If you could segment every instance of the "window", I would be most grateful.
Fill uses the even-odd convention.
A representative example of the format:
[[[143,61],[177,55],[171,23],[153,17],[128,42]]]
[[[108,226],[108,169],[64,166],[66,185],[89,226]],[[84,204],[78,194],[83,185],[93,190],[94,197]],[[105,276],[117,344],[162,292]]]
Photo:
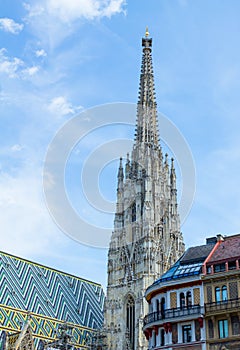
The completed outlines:
[[[155,347],[156,345],[156,331],[153,331],[152,336],[152,346]]]
[[[208,330],[209,338],[214,338],[214,331],[213,322],[210,318],[210,320],[208,320]]]
[[[191,325],[186,325],[182,326],[182,337],[183,343],[191,342]]]
[[[238,294],[239,296],[238,289],[238,282],[236,281],[232,281],[234,282],[229,282],[229,299],[238,299]]]
[[[161,329],[160,338],[161,336],[160,341],[161,341],[160,345],[163,346],[165,345],[165,340],[164,336],[165,334],[164,329]]]
[[[207,274],[211,274],[212,273],[212,269],[211,266],[207,266]]]
[[[183,292],[181,293],[180,294],[180,307],[181,309],[185,307],[185,296]]]
[[[152,313],[153,311],[153,306],[150,302],[149,307],[149,313]]]
[[[128,296],[126,304],[126,321],[127,331],[129,335],[129,340],[131,345],[131,349],[134,349],[135,337],[135,304],[134,300],[132,296]]]
[[[240,326],[239,317],[236,315],[232,316],[231,316],[232,332],[233,335],[239,335],[240,333]]]
[[[223,285],[225,286],[222,286],[222,301],[226,301],[228,299],[227,292],[227,286]]]
[[[207,302],[210,303],[214,300],[211,299],[213,299],[212,292],[212,287],[211,286],[207,286]]]
[[[156,303],[156,310],[158,314],[159,312],[159,300],[157,298]]]
[[[216,302],[220,302],[221,301],[220,288],[221,287],[216,287],[215,290],[215,300]]]
[[[225,271],[225,263],[220,263],[222,264],[218,264],[214,265],[214,272],[221,272]]]
[[[226,320],[219,320],[218,322],[219,336],[220,340],[221,338],[225,338],[228,337],[228,320],[224,319]]]
[[[192,305],[192,296],[190,291],[188,291],[186,295],[186,301],[187,307],[191,307]]]
[[[236,261],[235,260],[233,261],[229,261],[228,264],[228,268],[229,270],[236,269]]]
[[[161,300],[161,314],[162,318],[165,318],[165,300],[164,296]]]
[[[132,208],[132,222],[135,222],[136,220],[136,203],[133,203]]]
[[[172,326],[172,343],[174,344],[178,343],[178,328],[176,323],[173,323]]]
[[[228,286],[224,285],[220,288],[221,287],[216,287],[215,290],[215,301],[217,302],[229,300],[228,299],[227,287]]]
[[[194,321],[195,325],[195,339],[196,341],[200,341],[201,339],[201,330],[202,322],[203,318],[202,320],[201,317],[199,322],[199,319],[198,319]]]

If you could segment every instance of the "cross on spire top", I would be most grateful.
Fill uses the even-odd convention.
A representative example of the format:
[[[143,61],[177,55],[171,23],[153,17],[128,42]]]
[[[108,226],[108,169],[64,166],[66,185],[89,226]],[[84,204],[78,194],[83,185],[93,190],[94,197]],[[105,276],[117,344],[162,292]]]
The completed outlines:
[[[149,35],[148,26],[146,28],[145,35],[146,39]]]

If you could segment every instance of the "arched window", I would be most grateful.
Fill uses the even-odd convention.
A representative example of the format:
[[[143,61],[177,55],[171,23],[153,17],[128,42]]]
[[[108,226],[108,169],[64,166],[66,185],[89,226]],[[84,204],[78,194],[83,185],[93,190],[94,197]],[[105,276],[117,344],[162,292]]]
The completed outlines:
[[[225,285],[223,286],[222,287],[222,301],[226,301],[228,299],[227,292],[227,286]]]
[[[186,301],[187,307],[191,307],[192,305],[192,298],[191,291],[188,291],[186,295]]]
[[[216,302],[220,302],[221,301],[220,288],[221,287],[216,287],[215,290],[215,300]]]
[[[157,314],[160,310],[159,309],[159,300],[157,298],[156,303],[156,308]]]
[[[162,318],[165,318],[165,299],[166,298],[162,297],[161,302],[161,314]]]
[[[129,335],[129,339],[131,347],[132,350],[134,349],[135,339],[135,302],[132,296],[129,295],[127,299],[126,306],[126,330]]]
[[[185,306],[185,296],[183,292],[181,292],[180,295],[180,308],[184,308]]]

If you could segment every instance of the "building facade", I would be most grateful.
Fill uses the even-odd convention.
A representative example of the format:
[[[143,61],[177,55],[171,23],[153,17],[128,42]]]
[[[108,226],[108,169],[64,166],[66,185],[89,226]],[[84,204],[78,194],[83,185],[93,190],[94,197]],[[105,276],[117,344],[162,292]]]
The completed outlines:
[[[145,295],[149,305],[149,310],[144,319],[144,333],[148,341],[148,349],[162,349],[171,350],[175,349],[214,350],[240,350],[240,301],[239,297],[240,291],[240,235],[228,236],[217,235],[217,237],[207,238],[207,245],[189,248],[179,260],[164,274],[148,288]]]
[[[58,330],[66,324],[71,328],[71,340],[72,346],[76,349],[86,349],[88,340],[91,336],[95,329],[101,328],[103,323],[103,314],[104,294],[101,285],[33,262],[2,252],[0,252],[0,274],[1,278],[0,289],[0,333],[4,332],[10,335],[14,335],[8,339],[16,338],[21,332],[23,326],[28,323],[30,327],[35,348],[37,349],[42,340],[48,342],[54,341]],[[1,339],[7,339],[3,333]]]
[[[164,274],[148,288],[145,295],[149,305],[149,312],[145,317],[143,331],[149,343],[147,349],[161,349],[172,350],[176,349],[189,350],[206,350],[206,337],[204,315],[204,302],[203,283],[201,278],[202,270],[202,266],[205,260],[214,247],[215,244],[209,243],[205,245],[189,248],[179,260]]]
[[[137,107],[137,115],[135,139],[131,155],[127,155],[124,165],[121,157],[118,174],[117,201],[113,232],[108,253],[108,277],[107,294],[105,304],[105,326],[107,337],[108,348],[114,350],[121,349],[141,350],[147,348],[147,343],[142,331],[144,315],[148,312],[147,304],[144,298],[144,291],[151,284],[171,266],[184,252],[184,245],[182,235],[180,231],[180,224],[177,201],[176,177],[173,158],[169,166],[168,156],[163,157],[162,150],[159,140],[159,135],[157,119],[157,107],[155,95],[154,80],[152,61],[152,41],[147,30],[142,42],[143,52],[140,79],[139,97]]]
[[[218,235],[216,244],[212,252],[207,259],[204,265],[204,277],[203,277],[205,301],[205,313],[207,336],[207,350],[240,350],[240,235],[224,237]]]

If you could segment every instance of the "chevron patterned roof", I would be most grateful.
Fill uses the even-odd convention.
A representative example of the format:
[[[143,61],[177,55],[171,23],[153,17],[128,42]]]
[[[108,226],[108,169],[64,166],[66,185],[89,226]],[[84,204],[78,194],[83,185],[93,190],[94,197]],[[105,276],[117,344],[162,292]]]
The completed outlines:
[[[64,321],[75,325],[76,341],[84,342],[85,333],[93,329],[100,328],[103,322],[103,312],[104,294],[101,285],[45,266],[22,259],[0,251],[0,328],[11,331],[20,329],[22,323],[30,312],[32,319],[32,324],[36,323],[33,333],[35,336],[46,339],[54,337],[54,328]]]

